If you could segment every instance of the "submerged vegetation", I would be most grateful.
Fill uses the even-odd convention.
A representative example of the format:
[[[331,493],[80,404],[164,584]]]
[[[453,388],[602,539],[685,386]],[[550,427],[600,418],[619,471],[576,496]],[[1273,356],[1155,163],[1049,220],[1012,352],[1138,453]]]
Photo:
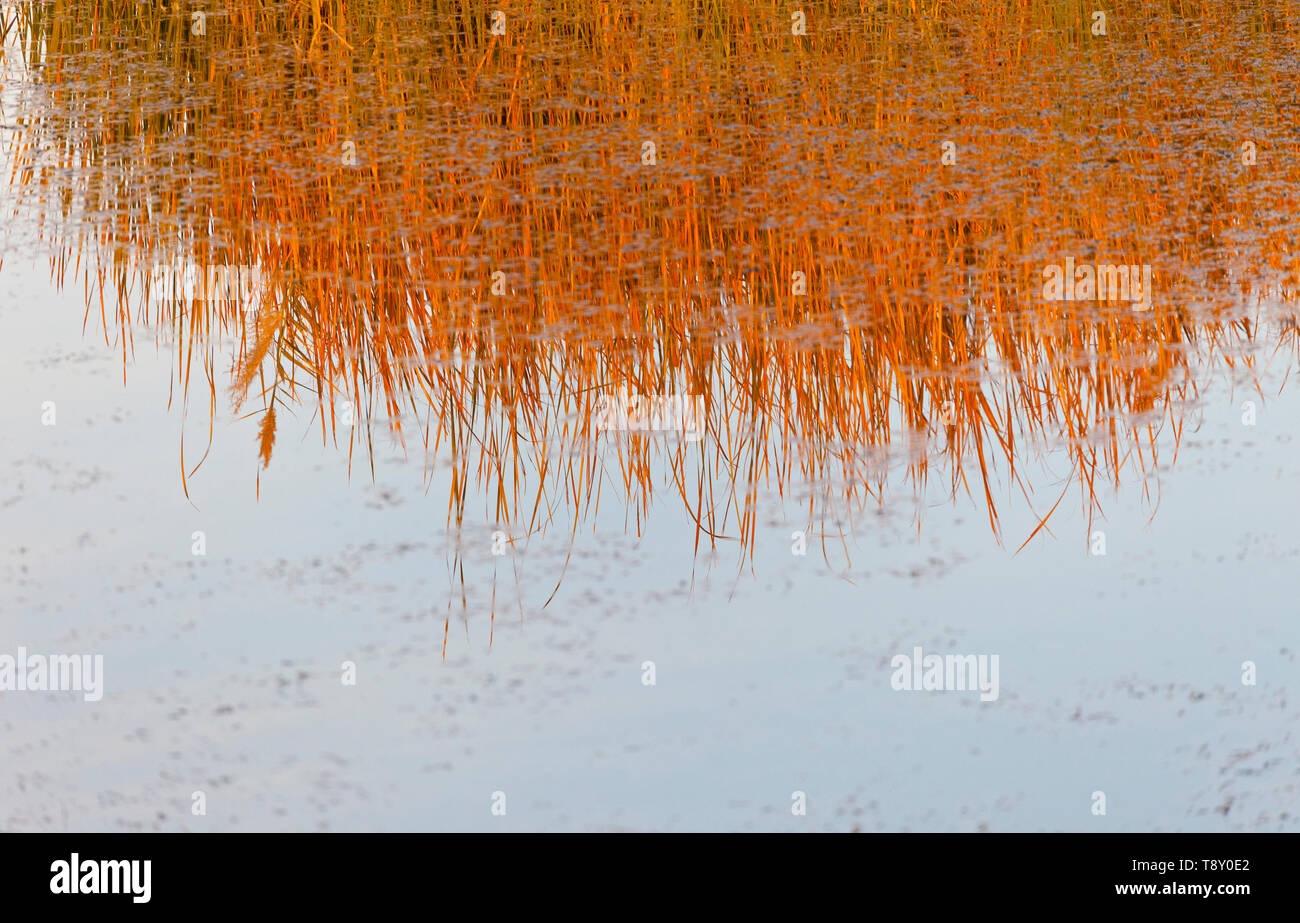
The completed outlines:
[[[695,547],[733,538],[752,551],[757,492],[805,487],[810,523],[883,498],[889,473],[880,453],[906,443],[905,476],[918,485],[939,470],[954,492],[974,495],[998,530],[991,471],[1000,467],[1037,507],[1023,461],[1056,446],[1071,458],[1071,480],[1038,511],[1043,523],[1072,488],[1091,514],[1099,485],[1150,472],[1202,381],[1258,337],[1258,321],[1296,297],[1300,161],[1290,155],[1298,123],[1300,1],[1115,0],[1098,35],[1091,5],[1073,0],[867,0],[804,4],[807,34],[792,34],[792,4],[757,0],[532,0],[499,4],[414,0],[138,4],[135,0],[57,0],[4,7],[6,216],[36,225],[58,278],[77,277],[109,340],[129,358],[132,330],[144,324],[171,342],[188,411],[261,413],[257,455],[270,464],[284,406],[309,405],[322,438],[368,451],[372,430],[385,427],[453,465],[450,525],[462,524],[472,484],[490,498],[485,517],[522,536],[544,529],[564,510],[577,522],[611,489],[638,524],[657,490],[681,499],[696,521]],[[640,431],[599,437],[593,418],[604,396],[619,393],[703,396],[703,439],[682,441]],[[1151,266],[1151,303],[1043,300],[1043,268],[1063,261]],[[249,299],[197,285],[159,288],[158,267],[253,267],[260,282]],[[197,469],[193,447],[182,446],[182,485]],[[221,364],[221,339],[239,342],[234,368]]]

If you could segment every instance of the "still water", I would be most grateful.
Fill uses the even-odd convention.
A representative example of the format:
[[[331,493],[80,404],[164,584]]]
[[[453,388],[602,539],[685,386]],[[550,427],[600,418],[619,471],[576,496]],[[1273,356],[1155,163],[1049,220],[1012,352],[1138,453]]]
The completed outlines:
[[[1119,5],[1101,35],[1075,3],[1035,2],[1009,18],[996,3],[960,16],[940,2],[829,3],[796,35],[784,6],[673,1],[647,10],[586,1],[506,11],[502,33],[487,10],[383,0],[306,12],[234,2],[223,15],[74,2],[4,6],[0,227],[0,650],[103,655],[104,697],[16,691],[0,694],[3,829],[1280,830],[1298,828],[1293,592],[1296,561],[1297,258],[1297,19],[1243,2]],[[997,668],[996,688],[925,689],[924,655],[971,655]]]

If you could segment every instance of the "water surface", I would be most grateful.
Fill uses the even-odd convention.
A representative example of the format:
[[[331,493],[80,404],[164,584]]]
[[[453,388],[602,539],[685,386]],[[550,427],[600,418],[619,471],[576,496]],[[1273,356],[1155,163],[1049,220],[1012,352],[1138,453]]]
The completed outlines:
[[[489,13],[448,4],[232,7],[205,20],[123,4],[20,4],[5,8],[0,375],[5,649],[93,650],[106,656],[106,698],[5,694],[0,704],[10,771],[0,784],[5,829],[759,829],[766,830],[1295,829],[1297,751],[1287,691],[1296,649],[1288,592],[1295,563],[1294,398],[1297,166],[1286,154],[1296,127],[1294,19],[1249,3],[1119,4],[1097,36],[1082,5],[1045,2],[959,14],[940,3],[829,4],[795,37],[786,9],[741,1],[625,9],[603,4],[511,9],[498,36]],[[1000,655],[1000,697],[894,692],[889,660],[914,649]],[[1065,262],[1149,266],[1151,302],[1044,299],[1044,270]],[[700,418],[612,432],[601,408],[621,394],[700,401]]]

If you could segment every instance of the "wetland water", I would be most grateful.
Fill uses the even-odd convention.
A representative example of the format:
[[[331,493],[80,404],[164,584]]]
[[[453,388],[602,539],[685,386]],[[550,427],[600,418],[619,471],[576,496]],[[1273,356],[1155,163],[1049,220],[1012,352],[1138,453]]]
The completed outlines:
[[[627,6],[591,2],[509,7],[497,35],[491,10],[446,3],[229,4],[221,13],[75,2],[5,5],[0,118],[0,666],[0,827],[7,830],[1296,830],[1300,726],[1287,692],[1296,675],[1296,327],[1300,20],[1281,2],[1115,3],[1101,35],[1082,4],[828,3],[795,35],[787,7],[755,0]],[[101,656],[96,697],[5,682],[5,661],[18,653]]]

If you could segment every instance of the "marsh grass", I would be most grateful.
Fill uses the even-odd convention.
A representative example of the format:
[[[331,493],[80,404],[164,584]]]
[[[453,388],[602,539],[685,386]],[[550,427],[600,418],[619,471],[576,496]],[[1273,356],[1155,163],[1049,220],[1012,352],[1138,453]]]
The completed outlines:
[[[1092,521],[1104,486],[1156,470],[1162,431],[1180,437],[1184,409],[1212,367],[1233,364],[1259,331],[1251,319],[1295,299],[1300,163],[1294,157],[1300,3],[1181,0],[1109,3],[1107,36],[1090,34],[1091,4],[1042,0],[892,0],[806,4],[808,35],[790,35],[790,4],[753,0],[682,0],[629,4],[584,0],[488,4],[393,0],[225,3],[194,36],[190,5],[58,0],[7,7],[0,27],[30,103],[6,113],[14,217],[39,223],[58,279],[78,275],[107,338],[129,356],[131,329],[147,324],[174,343],[181,392],[215,417],[225,405],[259,414],[259,463],[269,465],[284,406],[309,405],[323,441],[339,440],[338,401],[353,401],[363,422],[342,435],[349,454],[372,458],[375,427],[452,462],[448,524],[461,527],[473,484],[489,499],[482,516],[525,538],[569,514],[573,530],[611,489],[637,529],[658,490],[680,498],[695,521],[695,548],[733,539],[752,556],[758,491],[834,482],[835,492],[809,490],[807,516],[819,535],[844,531],[843,513],[882,501],[888,480],[877,451],[921,438],[902,475],[919,487],[937,464],[953,493],[973,496],[999,530],[992,471],[1000,466],[1046,522],[1073,489]],[[601,443],[592,422],[600,394],[705,394],[708,437],[695,444],[631,434]],[[1043,302],[1040,270],[1064,256],[1153,266],[1156,304],[1141,314],[1125,304]],[[177,262],[192,266],[257,265],[267,282],[252,304],[148,291],[150,267]],[[1044,504],[1023,476],[1027,458],[1063,445],[1073,468]],[[240,344],[234,368],[219,367],[218,340],[232,335]],[[507,12],[507,35],[490,34],[494,8]],[[940,163],[942,141],[957,144],[957,164]],[[198,467],[182,444],[182,486]],[[1241,164],[1243,141],[1257,145],[1257,165]],[[657,164],[642,163],[643,142],[655,143]],[[504,273],[505,295],[490,292],[495,272]]]

